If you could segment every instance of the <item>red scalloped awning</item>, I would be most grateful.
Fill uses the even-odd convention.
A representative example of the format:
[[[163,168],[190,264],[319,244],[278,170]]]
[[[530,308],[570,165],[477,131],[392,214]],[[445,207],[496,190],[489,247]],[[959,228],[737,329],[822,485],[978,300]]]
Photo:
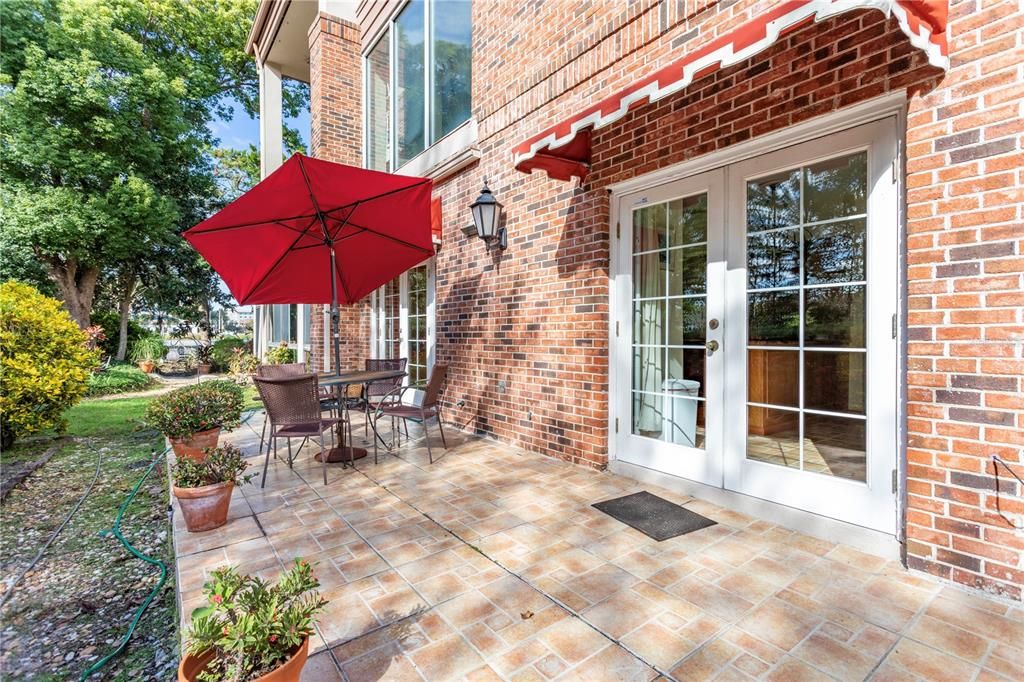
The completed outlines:
[[[683,89],[697,77],[744,61],[766,49],[781,37],[813,21],[821,21],[836,15],[858,9],[873,8],[895,17],[901,29],[913,45],[925,53],[930,64],[946,70],[949,65],[946,32],[948,0],[798,0],[782,3],[733,31],[717,39],[564,121],[528,139],[513,149],[515,168],[528,173],[536,169],[544,170],[553,179],[568,180],[574,176],[584,179],[589,171],[591,158],[591,131],[611,124],[625,116],[632,109],[661,99]]]

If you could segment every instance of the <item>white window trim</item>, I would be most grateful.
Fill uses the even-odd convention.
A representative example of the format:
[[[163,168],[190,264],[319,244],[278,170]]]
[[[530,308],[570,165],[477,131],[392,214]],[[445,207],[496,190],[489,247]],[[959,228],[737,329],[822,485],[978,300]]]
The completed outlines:
[[[436,258],[431,258],[425,264],[427,268],[427,306],[426,315],[427,333],[426,337],[427,347],[427,372],[429,377],[435,364],[436,350]],[[372,357],[382,357],[383,331],[383,317],[380,313],[381,306],[382,287],[371,293],[371,321],[368,341]],[[409,357],[409,298],[408,271],[399,275],[400,305],[400,340],[400,357]],[[403,382],[407,385],[409,380],[408,375]]]
[[[478,139],[478,124],[473,115],[450,132],[430,144],[426,144],[433,129],[433,115],[430,95],[424,97],[424,150],[401,165],[397,165],[397,113],[395,84],[397,76],[395,54],[395,21],[412,0],[405,0],[397,5],[388,17],[365,43],[361,56],[362,64],[363,126],[362,156],[364,166],[368,163],[370,149],[369,78],[370,71],[367,65],[370,54],[387,35],[389,58],[388,110],[389,126],[387,145],[387,172],[424,177],[439,180],[449,176],[478,161],[482,154],[476,146]],[[434,0],[424,0],[424,25],[425,93],[433,93],[434,79],[430,30],[433,18]]]

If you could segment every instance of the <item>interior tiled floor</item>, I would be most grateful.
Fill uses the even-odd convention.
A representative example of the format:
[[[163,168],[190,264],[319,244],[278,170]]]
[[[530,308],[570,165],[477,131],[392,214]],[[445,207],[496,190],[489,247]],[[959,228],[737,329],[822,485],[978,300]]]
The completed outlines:
[[[326,487],[312,447],[302,449],[291,471],[282,460],[272,461],[265,490],[255,482],[235,492],[229,525],[203,534],[188,534],[175,514],[175,538],[183,622],[201,599],[200,588],[210,569],[229,561],[248,571],[271,577],[298,555],[314,563],[329,605],[321,617],[303,680],[542,680],[757,679],[780,680],[995,680],[1024,678],[1024,607],[981,597],[903,570],[898,564],[657,488],[448,430],[450,450],[442,451],[434,429],[435,463],[429,464],[420,438],[374,464],[371,455],[352,470],[331,464]],[[659,543],[592,508],[590,504],[644,488],[714,519],[718,525]],[[245,426],[228,436],[255,456],[258,438]]]

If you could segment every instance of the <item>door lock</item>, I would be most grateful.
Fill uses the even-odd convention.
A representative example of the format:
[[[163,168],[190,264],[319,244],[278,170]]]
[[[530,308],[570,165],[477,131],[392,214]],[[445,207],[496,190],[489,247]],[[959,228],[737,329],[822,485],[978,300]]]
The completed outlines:
[[[706,342],[707,355],[709,356],[719,349],[719,342],[716,340],[710,340]]]
[[[708,325],[709,329],[714,330],[716,330],[719,326],[719,322],[717,319],[713,318],[713,319],[709,320]]]

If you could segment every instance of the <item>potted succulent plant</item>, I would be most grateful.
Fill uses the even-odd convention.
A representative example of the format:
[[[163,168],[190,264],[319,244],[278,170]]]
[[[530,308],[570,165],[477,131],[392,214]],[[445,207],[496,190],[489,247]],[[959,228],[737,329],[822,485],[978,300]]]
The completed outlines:
[[[213,572],[211,581],[204,586],[204,593],[210,604],[193,611],[186,653],[179,666],[178,682],[210,682],[224,680],[243,682],[298,682],[308,654],[308,638],[313,632],[314,616],[327,604],[317,590],[319,584],[307,562],[297,559],[293,567],[272,584],[253,576],[239,575],[233,567],[222,567]]]
[[[166,348],[162,338],[155,336],[147,336],[137,340],[134,344],[131,353],[131,359],[145,373],[152,373],[156,368],[158,362],[163,359],[166,353]]]
[[[236,446],[229,444],[222,447],[207,450],[205,460],[198,461],[185,457],[177,461],[172,468],[173,489],[189,532],[200,532],[214,529],[226,524],[233,488],[251,480],[252,475],[243,476],[242,472],[249,466]]]
[[[216,447],[221,428],[233,428],[239,424],[244,401],[242,388],[231,381],[220,380],[193,384],[160,396],[151,401],[147,408],[145,420],[167,437],[179,459],[186,457],[199,461],[205,458],[205,449]]]

